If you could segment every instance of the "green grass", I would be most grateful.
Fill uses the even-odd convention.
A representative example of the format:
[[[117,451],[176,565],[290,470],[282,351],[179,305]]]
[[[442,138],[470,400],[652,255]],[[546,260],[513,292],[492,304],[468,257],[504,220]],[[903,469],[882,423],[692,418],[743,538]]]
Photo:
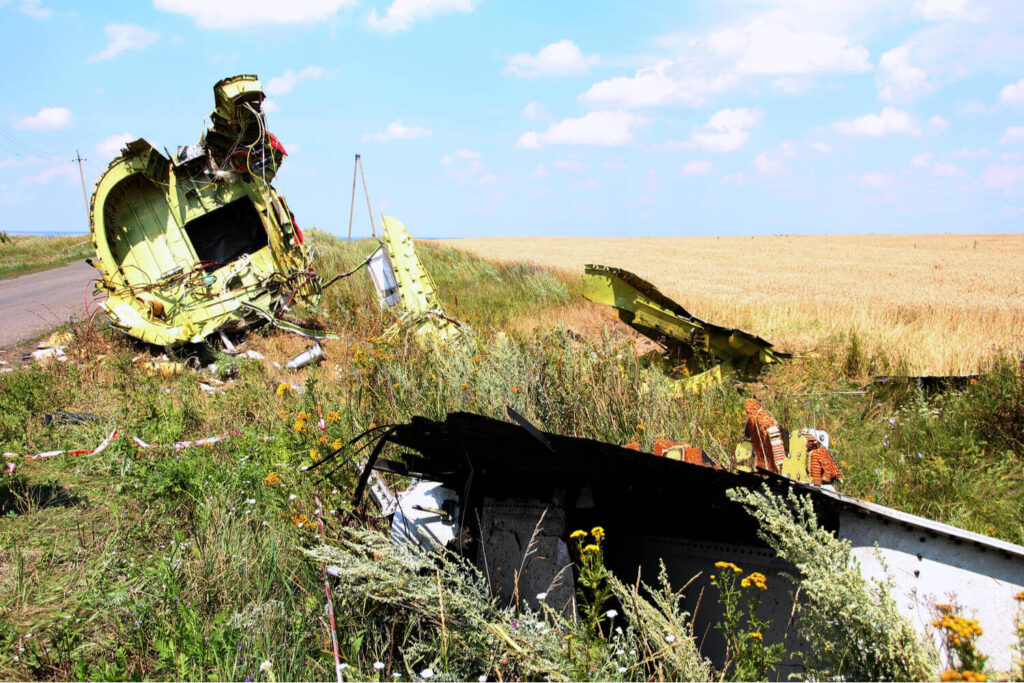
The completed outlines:
[[[657,674],[635,659],[600,671],[582,668],[563,636],[585,637],[574,625],[550,621],[512,648],[500,633],[531,617],[489,602],[466,580],[438,571],[436,586],[380,568],[398,561],[350,511],[354,469],[343,470],[330,484],[301,470],[339,439],[346,441],[370,426],[464,410],[502,418],[507,404],[547,430],[619,443],[637,440],[647,449],[661,435],[703,446],[713,456],[726,456],[742,436],[744,391],[717,387],[700,396],[676,397],[662,372],[637,357],[629,339],[609,333],[586,339],[557,326],[526,333],[506,331],[510,321],[570,304],[579,293],[578,279],[528,266],[497,266],[455,250],[425,245],[419,249],[450,314],[468,322],[463,342],[444,353],[425,352],[405,338],[381,339],[390,318],[380,312],[364,271],[340,282],[325,296],[326,321],[344,337],[330,349],[328,362],[304,372],[305,394],[275,393],[281,372],[257,361],[244,361],[225,395],[205,395],[192,373],[165,380],[149,377],[130,364],[139,351],[122,337],[80,323],[69,351],[73,362],[0,374],[0,445],[17,454],[96,445],[116,426],[154,445],[236,430],[239,435],[210,447],[141,449],[121,438],[102,454],[19,463],[16,475],[0,481],[0,679],[270,679],[259,665],[269,660],[275,680],[333,678],[333,656],[324,614],[323,561],[342,562],[347,583],[335,586],[335,610],[341,654],[352,679],[410,679],[427,667],[453,677],[556,678],[594,676],[625,679],[706,677],[705,665],[688,656]],[[841,491],[1018,543],[1024,542],[1024,373],[1018,359],[995,357],[989,374],[965,390],[925,396],[915,390],[880,388],[865,395],[800,395],[853,389],[871,373],[898,370],[899,361],[862,348],[855,340],[835,339],[818,355],[791,361],[766,377],[756,394],[786,427],[825,427],[835,438],[833,452],[845,476]],[[315,233],[324,275],[353,267],[373,249],[371,241],[348,244]],[[101,420],[80,425],[43,426],[41,416],[59,409],[98,414]],[[311,427],[321,409],[330,419],[325,444]],[[327,531],[320,539],[310,529],[320,509]],[[461,609],[458,621],[437,608],[439,601]],[[281,333],[266,329],[255,336],[271,344]],[[643,641],[639,626],[621,637]]]
[[[0,243],[0,279],[8,278],[62,266],[77,260],[82,260],[94,254],[88,235],[51,237],[35,236],[16,236],[8,237],[9,241]]]

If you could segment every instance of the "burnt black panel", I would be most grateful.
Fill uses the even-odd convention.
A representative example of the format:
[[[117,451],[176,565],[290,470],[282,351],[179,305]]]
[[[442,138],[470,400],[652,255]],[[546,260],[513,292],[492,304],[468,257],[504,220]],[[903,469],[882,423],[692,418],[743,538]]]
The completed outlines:
[[[204,269],[209,272],[235,260],[244,254],[250,254],[268,245],[268,237],[259,214],[250,199],[244,198],[233,202],[206,214],[186,224],[185,229],[200,261],[204,262]]]

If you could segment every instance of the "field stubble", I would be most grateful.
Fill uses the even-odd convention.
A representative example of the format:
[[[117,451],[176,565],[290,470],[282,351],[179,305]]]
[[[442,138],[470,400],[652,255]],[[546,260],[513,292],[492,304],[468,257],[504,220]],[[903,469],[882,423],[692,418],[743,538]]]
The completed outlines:
[[[866,345],[902,359],[910,371],[921,374],[950,374],[979,372],[996,349],[1019,353],[1024,347],[1024,234],[1003,235],[888,235],[588,238],[578,237],[502,237],[449,240],[444,243],[495,260],[524,261],[580,273],[587,262],[615,266],[636,272],[697,315],[716,324],[740,327],[769,339],[781,349],[800,353],[811,351],[832,335],[856,333]]]

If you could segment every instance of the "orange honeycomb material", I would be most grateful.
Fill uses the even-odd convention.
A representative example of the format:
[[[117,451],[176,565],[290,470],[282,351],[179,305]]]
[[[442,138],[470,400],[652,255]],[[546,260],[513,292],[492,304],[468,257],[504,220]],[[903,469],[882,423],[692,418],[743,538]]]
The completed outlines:
[[[820,485],[830,483],[841,478],[841,473],[835,461],[826,448],[820,445],[809,453],[809,465],[811,482],[815,485]]]
[[[669,449],[676,446],[686,446],[682,443],[668,438],[660,438],[655,440],[653,446],[653,453],[657,456],[664,456]]]
[[[744,404],[747,415],[746,431],[750,438],[752,443],[756,467],[779,474],[781,463],[785,457],[785,449],[781,439],[781,431],[778,423],[756,399],[747,399]],[[771,432],[778,436],[773,439]]]

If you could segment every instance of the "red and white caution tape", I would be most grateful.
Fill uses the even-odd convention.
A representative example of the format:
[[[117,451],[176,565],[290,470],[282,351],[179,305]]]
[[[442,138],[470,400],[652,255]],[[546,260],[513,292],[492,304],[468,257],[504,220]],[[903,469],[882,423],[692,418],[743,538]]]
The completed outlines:
[[[21,456],[15,453],[6,452],[2,454],[5,459],[18,458],[27,461],[32,461],[64,455],[72,456],[91,455],[97,454],[103,451],[116,439],[126,434],[122,428],[115,428],[95,449],[59,450],[49,451],[27,456]],[[196,446],[207,446],[238,435],[237,431],[231,431],[196,440],[187,440],[175,442],[169,446],[179,451]],[[158,445],[152,445],[133,435],[127,435],[139,448],[149,449],[163,447]],[[7,474],[13,474],[16,466],[14,462],[6,462]],[[260,441],[267,441],[274,437],[261,437]]]

